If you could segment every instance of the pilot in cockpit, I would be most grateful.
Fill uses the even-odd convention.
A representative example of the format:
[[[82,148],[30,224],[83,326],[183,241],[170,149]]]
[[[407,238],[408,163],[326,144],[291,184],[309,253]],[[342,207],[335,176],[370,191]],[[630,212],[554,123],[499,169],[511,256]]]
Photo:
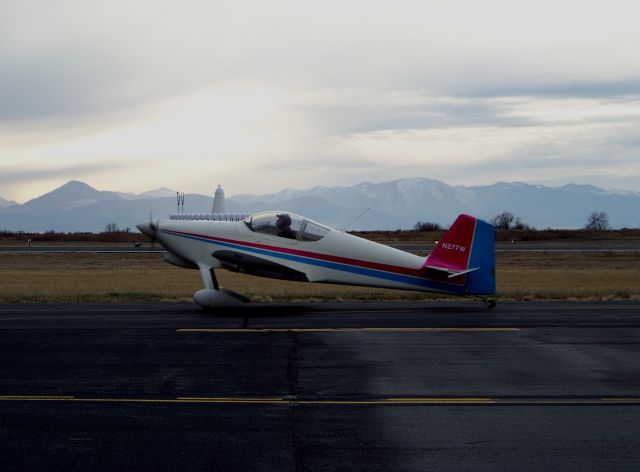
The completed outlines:
[[[295,239],[295,235],[293,231],[292,231],[290,227],[292,222],[291,218],[288,214],[284,213],[282,214],[278,214],[277,217],[276,227],[278,228],[277,236],[293,239]]]

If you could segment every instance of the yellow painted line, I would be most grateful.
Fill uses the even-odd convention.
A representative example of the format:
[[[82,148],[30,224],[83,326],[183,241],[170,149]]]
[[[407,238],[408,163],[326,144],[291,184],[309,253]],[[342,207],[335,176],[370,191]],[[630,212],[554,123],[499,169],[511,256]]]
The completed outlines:
[[[297,405],[325,405],[332,406],[353,405],[357,406],[376,405],[388,405],[393,404],[387,400],[389,399],[381,399],[359,400],[296,400],[291,402]]]
[[[496,400],[489,398],[424,398],[411,398],[385,398],[381,399],[349,400],[296,400],[291,403],[306,405],[397,405],[440,405],[463,404],[475,405],[484,404],[490,404],[497,403]]]
[[[518,331],[521,329],[513,327],[480,327],[468,328],[454,327],[443,327],[439,328],[436,327],[432,328],[362,328],[363,331],[379,332],[377,331],[386,332],[452,332],[507,332]]]
[[[293,401],[280,397],[189,397],[167,398],[116,398],[94,397],[56,396],[33,396],[11,395],[0,396],[0,401],[40,401],[51,402],[56,401],[79,402],[114,403],[160,403],[164,404],[169,403],[207,403],[230,404],[288,404]]]
[[[495,403],[495,400],[488,398],[469,398],[465,397],[455,398],[446,398],[430,397],[414,398],[410,397],[404,398],[357,399],[328,399],[324,400],[314,399],[293,399],[273,397],[258,398],[228,397],[179,397],[180,400],[198,403],[237,403],[288,404],[313,405],[380,405],[403,404],[468,404]]]
[[[57,396],[30,396],[6,395],[0,397],[0,401],[56,401],[79,402],[116,403],[276,403],[288,403],[288,401],[280,398],[276,399],[268,398],[239,398],[229,397],[225,398],[221,397],[217,398],[197,397],[180,397],[172,399],[134,398],[115,398],[93,397]]]
[[[640,397],[632,397],[628,398],[620,397],[604,397],[606,398],[601,398],[601,401],[609,403],[640,403]]]
[[[313,333],[322,332],[424,332],[509,332],[518,331],[521,329],[515,327],[479,328],[441,327],[427,328],[412,327],[402,328],[368,328],[363,328],[180,328],[175,331],[182,333],[272,333],[305,332]]]
[[[593,398],[520,398],[512,399],[506,398],[504,399],[498,399],[493,403],[508,405],[524,405],[528,404],[545,405],[570,405],[593,404],[599,404],[603,403],[601,399]]]
[[[229,404],[252,403],[264,404],[273,403],[281,403],[285,404],[290,402],[288,400],[267,398],[240,398],[230,397],[226,398],[222,397],[189,397],[167,398],[109,398],[89,397],[83,398],[74,397],[67,401],[84,402],[111,403],[157,403],[164,404],[171,403],[175,404],[186,403],[224,403]]]
[[[18,395],[0,395],[0,401],[57,401],[72,400],[76,397],[72,396],[50,396]]]
[[[290,400],[287,400],[281,397],[178,397],[176,400],[193,403],[259,403],[263,404],[274,403],[290,403]]]
[[[299,399],[284,397],[190,397],[164,398],[115,398],[93,397],[2,395],[0,401],[23,401],[105,403],[171,404],[251,404],[274,405],[303,405],[336,406],[346,405],[361,406],[379,406],[402,405],[410,406],[429,405],[435,406],[452,405],[576,405],[588,404],[592,405],[619,404],[640,404],[640,397],[567,398],[503,398],[481,397],[398,397],[359,399]]]
[[[406,403],[449,404],[454,404],[469,403],[473,404],[492,403],[496,403],[498,400],[487,397],[415,397],[408,397],[404,398],[401,397],[397,398],[390,398],[386,400],[391,403]]]

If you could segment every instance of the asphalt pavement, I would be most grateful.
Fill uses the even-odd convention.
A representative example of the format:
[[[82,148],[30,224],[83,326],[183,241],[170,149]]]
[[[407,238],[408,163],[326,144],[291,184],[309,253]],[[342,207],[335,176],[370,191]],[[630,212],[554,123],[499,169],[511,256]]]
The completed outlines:
[[[368,470],[582,470],[640,470],[640,302],[590,303],[502,303],[490,312],[478,301],[441,303],[344,303],[258,304],[206,313],[192,304],[138,304],[0,305],[0,470]]]

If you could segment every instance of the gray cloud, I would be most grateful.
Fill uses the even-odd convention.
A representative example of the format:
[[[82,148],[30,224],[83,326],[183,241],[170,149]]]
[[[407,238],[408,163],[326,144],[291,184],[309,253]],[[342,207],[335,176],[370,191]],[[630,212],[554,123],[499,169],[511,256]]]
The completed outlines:
[[[170,15],[162,17],[162,9],[172,11],[171,5],[148,4],[132,5],[114,0],[109,6],[89,0],[80,4],[62,0],[55,4],[34,4],[28,1],[6,7],[0,2],[0,124],[33,120],[60,120],[65,127],[71,119],[80,119],[142,106],[156,101],[190,93],[220,76],[218,65],[206,60],[207,40],[197,38],[201,33],[190,31],[186,35],[183,26],[173,23]]]
[[[457,127],[490,126],[508,127],[533,126],[540,122],[534,118],[507,115],[508,107],[503,104],[490,103],[480,99],[467,99],[456,103],[444,103],[425,100],[403,105],[385,104],[359,106],[353,105],[338,106],[329,108],[312,108],[304,110],[321,128],[325,128],[330,133],[349,134],[388,130],[417,129],[437,129]]]
[[[105,108],[110,100],[109,96],[113,93],[112,89],[118,81],[119,69],[114,61],[107,54],[95,50],[74,47],[61,50],[50,51],[46,54],[22,57],[11,60],[4,59],[0,71],[0,100],[3,105],[0,109],[0,121],[15,121],[33,119],[45,119],[52,116],[79,115]]]
[[[314,123],[317,129],[328,135],[342,135],[391,130],[415,130],[484,127],[493,127],[505,129],[505,134],[509,132],[508,128],[544,126],[562,126],[572,123],[621,125],[639,122],[640,112],[633,115],[628,114],[640,106],[640,95],[622,95],[618,97],[598,100],[590,105],[589,114],[584,114],[579,105],[568,101],[568,96],[549,97],[550,102],[557,111],[569,112],[576,107],[576,117],[572,118],[554,113],[546,115],[543,108],[539,108],[535,115],[529,107],[537,105],[536,99],[543,97],[513,96],[503,97],[515,100],[499,100],[500,97],[432,97],[414,93],[414,98],[401,104],[385,99],[385,93],[381,92],[377,102],[369,103],[347,103],[342,105],[301,107],[298,111]],[[598,108],[606,109],[611,106],[617,107],[617,114],[612,111],[597,113]]]
[[[11,63],[5,60],[0,67],[0,122],[8,123],[33,120],[57,120],[66,124],[72,119],[80,120],[96,115],[103,115],[138,107],[190,91],[208,82],[209,76],[187,79],[179,84],[173,75],[162,74],[152,70],[141,70],[139,66],[131,65],[126,58],[119,58],[116,51],[96,46],[92,48],[74,47],[50,52],[42,57],[33,57]]]
[[[287,159],[275,158],[271,159],[267,162],[255,165],[252,170],[258,172],[302,172],[314,170],[332,170],[339,169],[343,172],[348,170],[361,171],[364,169],[371,169],[379,167],[386,167],[393,166],[393,163],[377,163],[372,159],[362,156],[344,153],[332,154],[331,153],[321,154],[316,152],[311,154],[307,154],[299,159],[285,158]]]
[[[296,170],[298,179],[315,179],[316,172],[351,174],[358,180],[419,175],[456,179],[458,175],[486,175],[488,179],[500,179],[502,170],[527,175],[528,169],[553,169],[558,165],[599,168],[599,159],[625,159],[620,166],[637,157],[638,135],[627,130],[602,134],[603,144],[594,148],[559,129],[571,120],[562,114],[546,117],[543,107],[519,108],[520,104],[576,98],[601,99],[605,105],[618,101],[626,106],[622,114],[577,114],[576,122],[636,126],[639,118],[629,112],[640,96],[640,62],[632,60],[638,33],[635,17],[624,5],[581,6],[581,22],[574,22],[575,9],[549,1],[525,7],[502,2],[467,3],[464,16],[457,5],[434,2],[329,2],[311,9],[297,1],[285,2],[276,9],[268,2],[256,2],[248,9],[241,3],[189,0],[182,2],[114,1],[0,2],[0,138],[4,138],[3,156],[15,150],[38,162],[40,149],[75,132],[87,136],[147,124],[152,106],[171,98],[194,96],[198,89],[223,84],[218,90],[232,90],[240,95],[264,88],[276,96],[274,110],[256,125],[277,138],[252,144],[251,133],[238,132],[246,151],[258,172]],[[495,128],[487,152],[499,153],[502,138],[511,145],[514,127],[543,127],[548,139],[573,140],[568,148],[550,143],[519,149],[497,161],[467,165],[465,156],[449,157],[446,168],[414,166],[401,156],[369,159],[350,136],[388,130],[399,136],[405,130]],[[120,166],[104,162],[25,171],[10,170],[0,173],[0,182],[6,183],[107,172]],[[298,97],[321,96],[324,90],[339,98],[308,103]],[[152,154],[155,137],[150,131],[149,148],[142,142],[139,147]],[[177,105],[153,109],[167,113],[184,111]],[[185,167],[202,165],[185,153]],[[612,13],[617,21],[602,22],[601,12]],[[368,140],[366,151],[375,154],[375,139]],[[94,157],[88,149],[86,160],[103,159],[99,149]],[[518,97],[520,103],[496,100],[503,97]],[[430,153],[429,139],[424,139],[424,154]],[[545,24],[544,33],[530,17]],[[216,148],[217,143],[207,141],[202,147]],[[274,163],[267,156],[287,156]]]
[[[556,98],[590,98],[613,99],[620,97],[640,96],[640,77],[634,79],[615,81],[606,80],[598,81],[577,81],[558,79],[552,83],[533,83],[525,80],[517,82],[486,84],[482,86],[474,86],[471,82],[463,87],[454,87],[447,91],[463,97],[485,98],[508,97],[516,96],[521,97]]]
[[[0,184],[9,184],[14,185],[27,182],[34,182],[61,177],[69,179],[80,176],[84,177],[108,171],[121,170],[124,168],[138,167],[144,164],[142,163],[133,164],[109,161],[95,162],[88,164],[76,164],[47,168],[27,169],[5,168],[1,169],[0,174]]]
[[[426,175],[441,179],[450,183],[471,182],[493,183],[499,180],[514,180],[532,183],[547,183],[551,185],[561,185],[569,182],[578,183],[588,183],[611,189],[626,189],[640,191],[640,147],[636,144],[627,146],[627,142],[638,138],[638,132],[629,131],[606,139],[594,145],[581,144],[580,141],[559,143],[541,138],[540,142],[523,146],[500,158],[493,158],[462,165],[433,166],[425,167],[416,166],[414,175]]]
[[[437,20],[437,16],[426,14],[437,8],[410,2],[406,10],[396,7],[367,5],[372,25],[358,24],[364,13],[356,6],[341,10],[338,17],[330,4],[311,17],[293,2],[274,15],[271,7],[255,4],[249,15],[242,6],[193,1],[180,4],[113,2],[106,8],[103,2],[73,2],[61,0],[55,4],[5,8],[0,17],[0,122],[62,117],[80,117],[128,108],[173,95],[182,95],[217,81],[242,83],[247,87],[280,87],[285,90],[304,90],[378,87],[382,90],[422,90],[433,96],[482,97],[522,96],[607,97],[640,93],[640,80],[580,79],[561,59],[574,57],[575,50],[565,46],[550,65],[544,51],[530,46],[535,54],[502,48],[502,41],[473,44],[473,36],[466,37],[453,25],[450,37],[442,37],[444,29],[432,34],[422,23]],[[369,120],[347,106],[325,113],[336,122],[355,122],[348,117],[365,118],[360,126],[349,125],[352,131],[387,129],[392,119],[403,127],[445,126],[450,115],[455,122],[466,116],[471,124],[484,119],[497,121],[500,117],[476,104],[424,109],[385,108],[388,121],[376,109]],[[578,60],[582,71],[597,71],[602,50],[596,50],[592,62]],[[519,125],[512,120],[504,125]]]

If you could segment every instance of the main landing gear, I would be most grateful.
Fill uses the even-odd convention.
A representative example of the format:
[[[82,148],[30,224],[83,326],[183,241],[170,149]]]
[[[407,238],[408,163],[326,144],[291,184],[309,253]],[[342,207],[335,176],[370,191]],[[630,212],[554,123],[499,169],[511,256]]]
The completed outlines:
[[[211,308],[224,307],[238,305],[246,303],[250,301],[247,297],[236,293],[228,289],[219,286],[215,274],[214,269],[203,265],[199,266],[199,268],[205,287],[194,294],[194,300],[197,304],[206,309]]]

